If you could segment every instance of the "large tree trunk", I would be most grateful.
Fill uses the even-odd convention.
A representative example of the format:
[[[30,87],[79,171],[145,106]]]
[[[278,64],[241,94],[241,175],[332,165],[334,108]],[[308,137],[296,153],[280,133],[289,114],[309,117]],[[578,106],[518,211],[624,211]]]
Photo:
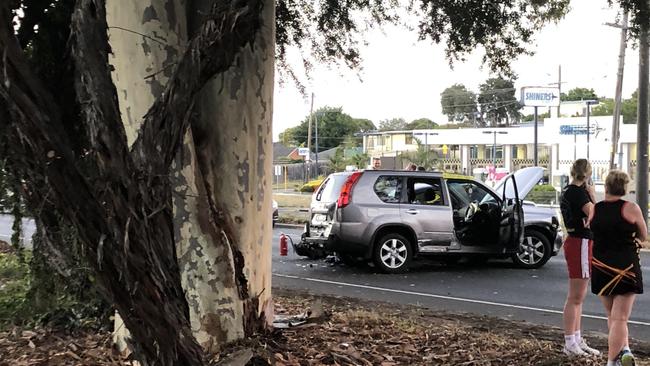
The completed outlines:
[[[112,66],[112,79],[116,88],[122,122],[126,133],[128,146],[131,147],[137,137],[145,115],[152,106],[156,99],[160,97],[173,71],[173,67],[182,53],[183,44],[187,44],[186,14],[185,6],[181,0],[144,0],[136,1],[106,0],[106,19],[109,30],[109,42],[112,50],[109,61]],[[119,313],[116,313],[114,324],[114,342],[116,347],[122,354],[127,355],[133,351],[129,348],[130,333]]]
[[[47,185],[33,185],[28,195],[31,202],[49,202],[60,211],[67,224],[74,225],[86,247],[85,254],[93,267],[98,283],[119,310],[132,333],[137,354],[144,363],[167,365],[178,364],[199,365],[204,363],[204,358],[191,328],[189,311],[176,254],[172,207],[172,192],[169,172],[190,120],[195,96],[210,78],[219,73],[227,71],[239,52],[258,38],[262,9],[269,14],[258,0],[218,1],[212,9],[199,33],[189,42],[162,94],[147,113],[130,149],[117,102],[117,93],[109,71],[107,29],[104,0],[78,0],[72,21],[71,53],[75,62],[75,88],[86,133],[84,146],[90,147],[78,155],[72,150],[59,109],[52,97],[30,70],[13,34],[11,19],[6,2],[0,2],[0,67],[3,71],[0,95],[11,118],[0,112],[0,129],[7,127],[13,148],[9,156],[29,183],[47,181]],[[207,220],[228,235],[228,243],[233,244],[235,228],[224,211],[206,195],[210,210]],[[247,284],[244,258],[231,244],[236,284]],[[242,304],[251,303],[246,287],[241,286],[238,292]],[[259,324],[259,319],[244,317],[244,325]]]
[[[248,50],[239,57],[249,68],[235,73],[240,88],[229,93],[225,99],[213,80],[204,89],[197,104],[202,112],[196,114],[193,126],[200,126],[201,162],[197,161],[192,129],[188,129],[183,145],[174,162],[172,174],[175,240],[182,283],[188,304],[192,331],[198,342],[208,351],[215,351],[226,342],[242,338],[253,329],[260,328],[271,314],[270,289],[270,199],[266,177],[270,172],[270,159],[266,158],[264,149],[271,150],[271,110],[273,89],[274,21],[273,3],[269,0],[263,23],[272,25],[259,32],[252,52]],[[108,0],[107,14],[112,52],[113,80],[117,88],[121,114],[130,144],[135,139],[144,115],[164,88],[187,38],[187,19],[184,0],[146,0],[125,4],[118,0]],[[191,22],[190,29],[199,29],[210,9],[211,0],[190,0],[188,4]],[[115,327],[115,341],[119,350],[126,351],[128,332],[117,315]],[[243,119],[248,119],[254,133],[240,134]],[[213,160],[225,156],[233,156],[217,163],[215,175]],[[232,232],[224,232],[222,219],[228,221]],[[238,159],[234,156],[252,156],[260,159]],[[217,79],[232,78],[230,70],[228,76],[218,74]],[[248,80],[243,80],[241,73],[248,75]]]
[[[270,183],[272,164],[272,115],[274,76],[275,32],[275,15],[274,0],[264,0],[261,28],[252,47],[241,50],[237,61],[228,71],[217,76],[205,86],[197,101],[198,116],[193,126],[193,130],[201,182],[213,203],[235,229],[232,233],[235,279],[239,288],[239,299],[233,297],[230,302],[220,304],[223,308],[236,313],[243,312],[243,319],[239,320],[235,333],[248,334],[272,320],[271,280],[272,194]],[[204,20],[201,14],[207,14],[210,1],[199,0],[194,2],[197,6],[189,8],[190,29],[196,29]]]

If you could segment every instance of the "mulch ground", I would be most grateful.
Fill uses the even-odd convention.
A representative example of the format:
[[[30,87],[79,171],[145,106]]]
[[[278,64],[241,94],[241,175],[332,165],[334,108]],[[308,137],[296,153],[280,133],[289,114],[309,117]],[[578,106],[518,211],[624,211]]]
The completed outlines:
[[[274,288],[277,316],[283,316],[312,313],[306,323],[262,335],[231,345],[212,360],[224,365],[233,354],[255,355],[249,365],[271,364],[278,365],[372,365],[387,366],[400,365],[500,365],[596,365],[603,366],[607,361],[602,357],[570,359],[561,353],[562,331],[555,328],[474,315],[433,312],[421,308],[343,298],[316,296]],[[111,334],[85,331],[66,333],[46,329],[24,330],[15,328],[0,334],[0,365],[132,365],[111,350]],[[632,346],[640,366],[650,366],[650,343],[633,342]],[[602,350],[606,350],[606,338],[591,336],[589,342]]]

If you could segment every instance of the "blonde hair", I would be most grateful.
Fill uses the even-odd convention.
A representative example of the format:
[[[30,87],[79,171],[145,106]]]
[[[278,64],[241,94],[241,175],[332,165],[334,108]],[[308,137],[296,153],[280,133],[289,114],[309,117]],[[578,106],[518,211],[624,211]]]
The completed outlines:
[[[628,175],[624,172],[619,170],[610,171],[605,180],[605,188],[607,193],[611,195],[618,196],[624,196],[627,192],[627,186],[630,180]]]
[[[578,159],[572,164],[570,175],[571,173],[572,178],[579,180],[583,180],[587,178],[587,177],[591,175],[592,169],[591,165],[587,159]]]

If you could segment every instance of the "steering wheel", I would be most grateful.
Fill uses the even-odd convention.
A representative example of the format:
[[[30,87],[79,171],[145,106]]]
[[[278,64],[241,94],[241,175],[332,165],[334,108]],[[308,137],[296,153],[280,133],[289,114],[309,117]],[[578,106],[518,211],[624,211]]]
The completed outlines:
[[[476,201],[472,201],[467,207],[465,214],[465,220],[466,222],[471,220],[471,219],[478,210],[478,205]]]

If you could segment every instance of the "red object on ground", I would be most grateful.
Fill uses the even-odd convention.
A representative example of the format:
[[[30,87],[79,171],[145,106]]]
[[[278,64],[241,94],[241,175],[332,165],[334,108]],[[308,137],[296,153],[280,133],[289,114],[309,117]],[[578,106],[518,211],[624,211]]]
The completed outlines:
[[[287,236],[283,233],[281,233],[280,236],[280,255],[283,256],[287,256],[288,254],[288,240]]]

